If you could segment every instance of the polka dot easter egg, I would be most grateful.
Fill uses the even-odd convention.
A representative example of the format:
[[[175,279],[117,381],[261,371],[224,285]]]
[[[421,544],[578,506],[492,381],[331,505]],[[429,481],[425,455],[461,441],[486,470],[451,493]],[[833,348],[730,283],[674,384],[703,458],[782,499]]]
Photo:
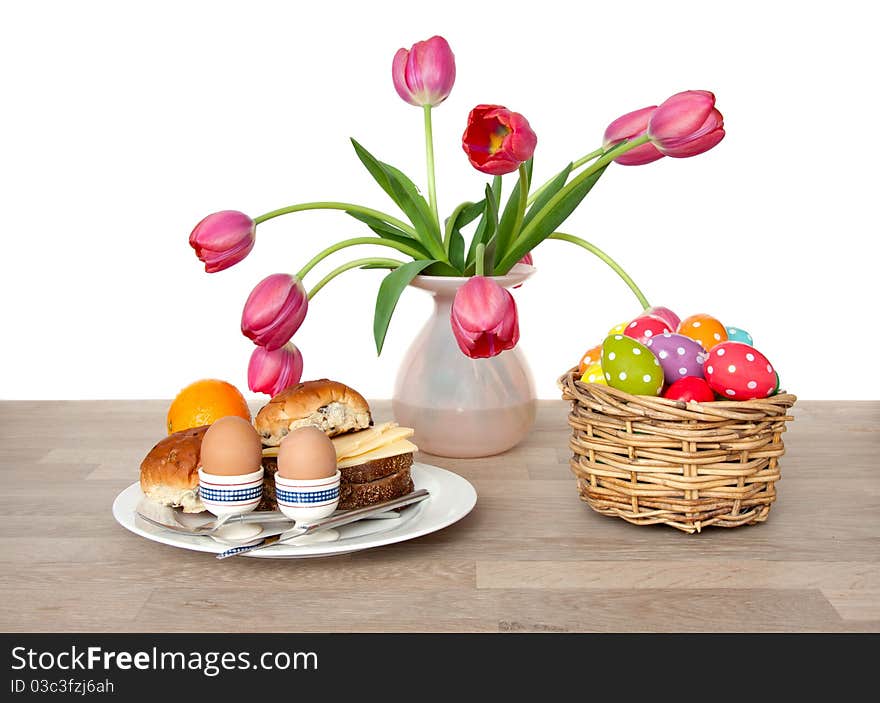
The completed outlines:
[[[753,338],[747,331],[734,327],[727,327],[726,329],[728,341],[733,341],[740,342],[751,345],[753,344]]]
[[[610,336],[619,334],[623,334],[624,331],[630,323],[629,320],[616,325],[609,330],[608,335]]]
[[[666,322],[670,329],[670,331],[677,329],[680,322],[679,316],[669,308],[661,306],[654,306],[647,309],[644,314],[658,317]]]
[[[766,357],[753,347],[744,343],[727,341],[717,345],[709,352],[709,356],[704,366],[705,377],[710,387],[722,398],[730,400],[748,400],[766,397],[773,393],[777,380],[774,369]]]
[[[716,396],[706,381],[700,377],[686,377],[678,380],[667,388],[664,394],[665,398],[687,402],[693,401],[700,402],[713,402]]]
[[[664,381],[664,374],[659,362],[650,349],[634,339],[617,333],[606,338],[602,345],[601,367],[608,385],[631,394],[657,396],[662,392]]]
[[[656,356],[664,373],[666,383],[671,384],[685,377],[694,377],[703,378],[703,366],[708,355],[702,346],[696,341],[686,336],[668,332],[649,339],[644,343]]]
[[[647,340],[655,336],[672,331],[665,321],[658,317],[654,317],[649,315],[643,315],[634,319],[624,330],[624,334],[643,343]]]
[[[587,383],[595,383],[603,385],[607,385],[607,383],[600,362],[598,361],[586,368],[581,379],[582,382]]]
[[[705,350],[710,350],[718,344],[727,340],[727,332],[724,326],[715,318],[703,313],[690,316],[682,320],[677,330],[678,333],[691,338],[700,343]]]
[[[578,370],[579,373],[583,374],[589,366],[595,363],[598,363],[600,359],[601,349],[601,345],[597,345],[586,352],[582,357],[579,363]]]

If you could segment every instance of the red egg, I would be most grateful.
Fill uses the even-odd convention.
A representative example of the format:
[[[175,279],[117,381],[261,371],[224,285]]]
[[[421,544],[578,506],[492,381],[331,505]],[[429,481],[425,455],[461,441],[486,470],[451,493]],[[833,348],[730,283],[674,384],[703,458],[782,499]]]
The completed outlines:
[[[768,397],[773,391],[776,384],[776,375],[772,366],[765,356],[750,345],[744,343],[727,341],[714,346],[711,350],[704,366],[705,377],[710,387],[723,398],[731,400],[746,400]]]
[[[624,335],[635,339],[643,344],[646,340],[664,333],[672,331],[664,319],[650,315],[641,315],[628,324],[624,331]]]
[[[715,398],[715,394],[707,383],[703,378],[695,377],[685,377],[674,382],[664,393],[665,398],[687,402],[691,401],[704,402],[712,402]]]

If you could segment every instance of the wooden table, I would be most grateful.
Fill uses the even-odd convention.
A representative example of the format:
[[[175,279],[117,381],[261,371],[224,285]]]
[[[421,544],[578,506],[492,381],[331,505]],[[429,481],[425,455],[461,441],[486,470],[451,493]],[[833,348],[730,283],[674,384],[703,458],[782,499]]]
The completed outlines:
[[[579,500],[568,466],[566,407],[560,400],[542,403],[536,427],[526,442],[507,455],[481,460],[455,460],[424,456],[422,460],[454,470],[471,480],[480,495],[476,509],[458,524],[417,540],[350,555],[312,560],[215,560],[211,555],[175,549],[141,539],[115,524],[109,508],[117,493],[137,479],[140,459],[162,435],[166,402],[160,401],[0,402],[0,630],[14,631],[880,631],[880,402],[798,402],[788,434],[778,500],[765,524],[688,536],[667,527],[638,527],[594,513]],[[380,419],[389,417],[387,402],[376,402],[373,413]]]

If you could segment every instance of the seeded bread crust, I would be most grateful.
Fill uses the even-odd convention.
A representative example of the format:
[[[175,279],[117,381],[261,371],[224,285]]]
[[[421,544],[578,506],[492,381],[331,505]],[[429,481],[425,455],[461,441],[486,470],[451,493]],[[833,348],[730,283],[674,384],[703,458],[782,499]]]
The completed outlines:
[[[264,446],[279,446],[283,438],[292,430],[305,426],[316,426],[331,437],[349,432],[369,428],[373,423],[368,403],[357,391],[341,383],[326,379],[321,379],[297,384],[276,395],[258,412],[254,424],[261,437]]]

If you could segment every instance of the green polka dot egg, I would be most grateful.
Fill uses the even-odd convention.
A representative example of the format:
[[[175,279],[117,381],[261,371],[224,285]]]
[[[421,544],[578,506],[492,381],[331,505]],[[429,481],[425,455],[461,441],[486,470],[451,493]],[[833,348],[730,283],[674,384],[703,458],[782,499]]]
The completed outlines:
[[[630,394],[656,396],[662,393],[664,382],[664,372],[657,359],[650,349],[632,338],[619,334],[613,334],[605,339],[602,345],[601,366],[608,385]]]

